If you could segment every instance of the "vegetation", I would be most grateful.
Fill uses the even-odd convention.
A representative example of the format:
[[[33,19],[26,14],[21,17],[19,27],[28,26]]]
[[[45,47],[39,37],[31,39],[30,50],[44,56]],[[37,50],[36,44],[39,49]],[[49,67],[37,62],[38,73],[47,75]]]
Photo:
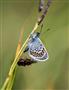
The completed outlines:
[[[37,16],[38,18],[41,14],[39,15],[37,10],[39,2],[37,1],[32,0],[28,1],[29,0],[17,1],[16,0],[12,1],[13,0],[8,1],[4,0],[5,1],[0,1],[1,7],[1,12],[0,16],[2,21],[1,24],[2,24],[1,37],[2,41],[1,39],[1,62],[0,60],[1,66],[1,74],[0,86],[2,87],[6,77],[7,77],[9,69],[9,67],[11,71],[10,72],[11,78],[6,81],[9,81],[9,84],[7,85],[9,89],[10,90],[11,88],[14,90],[17,89],[52,89],[50,90],[57,89],[68,89],[68,66],[69,62],[68,61],[69,58],[68,53],[69,55],[68,48],[68,36],[67,34],[69,26],[68,21],[68,4],[69,2],[66,0],[61,1],[59,0],[53,0],[46,17],[44,19],[43,26],[43,30],[40,37],[48,51],[49,55],[49,60],[46,62],[34,64],[28,67],[20,67],[16,66],[18,60],[20,56],[19,57],[18,53],[21,52],[20,55],[22,54],[24,49],[27,42],[29,38],[27,39],[28,36],[32,30],[35,31],[37,28],[38,32],[41,27],[41,26],[38,25],[37,20]],[[20,49],[18,41],[20,31],[23,32],[23,42],[21,38],[21,44],[23,43],[22,49]],[[18,51],[16,51],[17,43],[19,48]],[[34,28],[36,29],[33,29],[33,28],[33,27],[36,21],[36,26]],[[14,79],[14,81],[13,88],[12,87],[13,79]],[[15,50],[16,52],[16,56],[13,55],[15,55]],[[15,63],[11,63],[15,61]],[[16,69],[15,71],[15,67],[17,67]],[[16,78],[15,75],[15,73],[16,74]],[[12,80],[12,76],[13,76],[13,78]],[[10,66],[13,65],[12,67]],[[25,41],[26,43],[24,43]],[[13,58],[15,57],[15,59]],[[4,90],[4,88],[2,89]],[[51,29],[48,29],[49,28]],[[21,34],[20,35],[21,37]],[[15,79],[14,78],[15,76]]]

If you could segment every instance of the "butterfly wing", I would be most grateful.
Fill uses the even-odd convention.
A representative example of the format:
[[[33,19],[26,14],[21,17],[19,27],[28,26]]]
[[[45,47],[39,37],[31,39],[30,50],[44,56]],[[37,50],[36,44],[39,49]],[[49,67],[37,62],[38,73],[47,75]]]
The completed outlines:
[[[37,37],[33,42],[29,42],[28,47],[29,45],[29,51],[28,52],[30,57],[35,60],[38,61],[45,61],[49,58],[48,53],[41,40]]]

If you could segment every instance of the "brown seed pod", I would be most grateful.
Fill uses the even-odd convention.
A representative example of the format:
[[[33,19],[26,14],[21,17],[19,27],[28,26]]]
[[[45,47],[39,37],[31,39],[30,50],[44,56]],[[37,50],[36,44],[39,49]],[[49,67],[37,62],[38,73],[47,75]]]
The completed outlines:
[[[38,11],[41,12],[43,9],[44,4],[44,0],[40,0]]]
[[[26,59],[20,58],[17,64],[19,65],[17,66],[26,66],[30,65],[34,63],[36,63],[38,62],[27,58]]]

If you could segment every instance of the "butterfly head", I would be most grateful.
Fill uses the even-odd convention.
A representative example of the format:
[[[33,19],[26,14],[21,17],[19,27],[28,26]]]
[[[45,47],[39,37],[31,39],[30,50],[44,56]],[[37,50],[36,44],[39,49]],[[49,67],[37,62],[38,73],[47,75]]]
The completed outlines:
[[[32,41],[39,37],[41,35],[39,34],[41,33],[38,32],[34,33],[30,35],[30,39],[32,39]]]

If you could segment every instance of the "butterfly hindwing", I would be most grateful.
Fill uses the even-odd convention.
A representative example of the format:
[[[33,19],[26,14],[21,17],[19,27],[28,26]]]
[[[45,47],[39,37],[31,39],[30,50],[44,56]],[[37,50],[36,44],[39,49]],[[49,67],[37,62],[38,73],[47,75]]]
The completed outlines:
[[[28,44],[29,50],[28,49],[29,56],[33,59],[37,61],[46,61],[47,60],[49,56],[48,57],[48,53],[41,40],[37,37],[35,38],[33,39],[35,40],[30,40]]]

